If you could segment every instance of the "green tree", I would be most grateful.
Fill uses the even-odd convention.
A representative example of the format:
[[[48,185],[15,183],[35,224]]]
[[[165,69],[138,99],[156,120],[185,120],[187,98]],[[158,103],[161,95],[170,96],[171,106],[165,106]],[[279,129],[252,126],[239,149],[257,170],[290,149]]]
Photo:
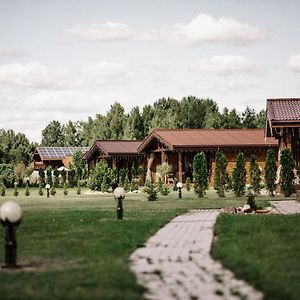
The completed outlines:
[[[235,167],[232,174],[232,181],[233,189],[235,193],[236,196],[239,197],[243,196],[245,194],[246,182],[246,172],[244,155],[241,151],[237,156],[236,166]]]
[[[217,151],[216,156],[215,163],[214,182],[214,187],[220,197],[225,197],[225,193],[227,181],[227,172],[226,174],[227,165],[228,161],[224,153]]]
[[[29,196],[30,194],[29,186],[27,182],[26,185],[25,192],[25,196]]]
[[[83,178],[83,171],[86,167],[86,161],[82,159],[83,154],[82,153],[80,150],[76,150],[73,156],[72,162],[72,166],[74,167],[77,179],[78,180],[84,179]]]
[[[51,187],[53,183],[52,176],[52,167],[50,166],[48,166],[46,170],[47,182],[48,183],[49,183]]]
[[[206,190],[208,187],[208,173],[207,162],[206,157],[204,152],[199,152],[201,153],[196,154],[193,161],[193,177],[195,193],[196,193],[198,197],[202,198],[206,194]]]
[[[120,103],[115,102],[111,107],[107,114],[107,118],[109,121],[109,131],[110,133],[108,138],[111,139],[115,140],[119,140],[123,138],[124,132],[125,118],[124,109]]]
[[[247,106],[245,110],[242,114],[242,124],[243,128],[247,128],[249,129],[253,128],[257,128],[257,123],[256,114],[255,110]]]
[[[255,155],[251,155],[250,160],[250,183],[253,190],[256,194],[260,193],[261,187],[261,172],[258,164]]]
[[[281,185],[282,193],[283,191],[285,197],[289,197],[294,191],[294,182],[295,176],[293,171],[295,165],[291,151],[289,149],[285,149],[281,151],[280,160],[281,168],[280,173]]]
[[[227,129],[231,129],[240,128],[242,127],[240,115],[235,111],[237,110],[233,109],[230,111],[229,112],[228,108],[224,108],[223,112],[221,115],[221,120],[220,122],[221,128]]]
[[[144,138],[144,128],[142,116],[141,114],[138,106],[135,106],[131,111],[126,121],[126,123],[124,131],[124,138],[134,140],[140,140]]]
[[[186,187],[187,191],[190,191],[191,187],[191,181],[190,177],[187,177],[186,181],[185,185],[186,183]]]
[[[40,167],[38,172],[39,176],[39,181],[41,184],[42,185],[46,184],[45,183],[45,173],[42,167]]]
[[[42,132],[42,139],[41,146],[56,147],[62,147],[66,144],[65,143],[64,126],[59,123],[61,122],[53,120],[46,127]]]
[[[68,121],[68,123],[63,127],[65,139],[64,146],[78,147],[82,146],[82,142],[81,127],[79,122],[76,122]]]
[[[172,166],[166,162],[161,163],[163,164],[157,166],[157,172],[163,179],[164,183],[166,183],[166,175],[171,172],[172,168]]]
[[[265,169],[265,184],[267,189],[272,197],[274,197],[274,192],[276,188],[275,179],[276,181],[277,168],[275,159],[275,155],[273,149],[269,149],[267,152],[266,162]]]

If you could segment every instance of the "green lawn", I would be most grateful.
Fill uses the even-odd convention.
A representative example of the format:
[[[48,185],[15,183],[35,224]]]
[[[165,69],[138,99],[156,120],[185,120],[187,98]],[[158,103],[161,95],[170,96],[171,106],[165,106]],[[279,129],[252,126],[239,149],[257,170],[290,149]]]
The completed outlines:
[[[24,211],[22,223],[18,229],[18,262],[22,265],[34,266],[32,269],[10,272],[0,269],[0,299],[140,299],[144,289],[136,283],[135,277],[130,271],[128,265],[128,257],[135,249],[143,244],[145,240],[166,223],[169,219],[190,209],[227,207],[241,205],[246,202],[246,198],[235,198],[229,193],[225,199],[218,199],[214,191],[210,191],[205,199],[198,199],[193,192],[183,191],[183,199],[178,199],[177,193],[173,192],[168,197],[160,197],[157,202],[148,202],[144,194],[127,194],[124,204],[124,221],[116,221],[115,201],[111,195],[99,196],[76,195],[76,189],[70,190],[68,195],[64,197],[62,189],[58,189],[57,196],[48,198],[39,196],[37,189],[32,189],[29,197],[24,196],[25,190],[19,189],[19,196],[14,198],[12,189],[6,189],[6,196],[0,198],[0,204],[8,200],[13,200],[19,202]],[[261,196],[257,202],[261,206],[266,206],[269,198]],[[3,245],[0,249],[0,261],[3,261],[4,252]],[[3,230],[0,230],[0,241],[3,241]]]
[[[258,289],[264,292],[266,299],[289,299],[298,300],[300,293],[300,215],[278,215],[252,216],[226,215],[224,214],[218,218],[215,230],[217,237],[217,241],[214,245],[212,253],[215,258],[220,259],[225,266],[234,271],[237,276],[244,279],[249,282]]]

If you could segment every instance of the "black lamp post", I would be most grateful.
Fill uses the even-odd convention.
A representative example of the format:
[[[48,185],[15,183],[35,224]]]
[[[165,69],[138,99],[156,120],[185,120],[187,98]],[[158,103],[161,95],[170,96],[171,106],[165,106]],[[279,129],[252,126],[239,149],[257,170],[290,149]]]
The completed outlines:
[[[125,197],[125,190],[121,187],[117,187],[114,191],[114,195],[117,202],[117,219],[123,219],[123,204],[122,202]]]
[[[47,197],[51,196],[50,195],[50,184],[47,183],[45,187],[47,191]]]
[[[182,189],[183,185],[182,182],[178,182],[177,185],[179,198],[182,198]]]
[[[21,221],[22,214],[22,210],[20,206],[16,203],[12,201],[8,201],[3,204],[0,209],[0,215],[1,223],[5,229],[5,264],[1,267],[6,268],[16,268],[18,267],[16,263],[17,257],[17,244],[16,240],[15,227],[19,225]]]

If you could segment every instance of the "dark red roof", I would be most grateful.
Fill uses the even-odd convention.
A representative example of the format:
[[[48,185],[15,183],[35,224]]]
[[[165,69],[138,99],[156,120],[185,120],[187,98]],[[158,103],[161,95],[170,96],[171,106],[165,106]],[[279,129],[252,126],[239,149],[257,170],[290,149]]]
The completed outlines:
[[[262,147],[277,146],[277,141],[273,138],[267,138],[265,141],[264,133],[264,129],[156,129],[147,137],[137,151],[142,151],[150,144],[153,139],[157,139],[165,145],[171,150],[178,148],[206,148],[239,147]]]
[[[140,145],[141,145],[142,141],[120,140],[97,140],[92,146],[88,152],[86,152],[83,158],[87,159],[92,156],[92,155],[95,151],[99,151],[101,152],[103,156],[138,156],[140,155],[137,150]]]
[[[300,122],[300,98],[280,98],[276,99],[267,99],[267,118],[269,122]]]

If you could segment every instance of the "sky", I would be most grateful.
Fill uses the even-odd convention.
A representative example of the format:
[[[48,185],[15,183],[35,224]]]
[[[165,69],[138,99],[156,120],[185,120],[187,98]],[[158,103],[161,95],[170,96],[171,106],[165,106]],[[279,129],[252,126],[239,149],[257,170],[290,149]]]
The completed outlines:
[[[127,112],[137,105],[141,108],[163,97],[172,97],[179,100],[190,95],[202,98],[211,98],[217,102],[221,111],[224,107],[235,108],[240,112],[248,106],[257,110],[264,109],[268,98],[279,98],[300,97],[300,1],[296,0],[150,0],[48,0],[0,0],[0,128],[23,132],[31,141],[40,142],[42,130],[54,119],[64,124],[69,120],[76,121],[81,120],[86,121],[88,117],[106,113],[114,102],[120,102]]]

